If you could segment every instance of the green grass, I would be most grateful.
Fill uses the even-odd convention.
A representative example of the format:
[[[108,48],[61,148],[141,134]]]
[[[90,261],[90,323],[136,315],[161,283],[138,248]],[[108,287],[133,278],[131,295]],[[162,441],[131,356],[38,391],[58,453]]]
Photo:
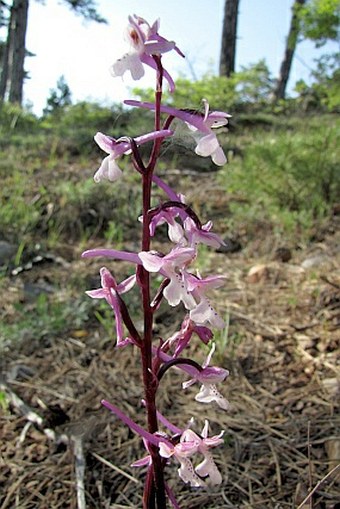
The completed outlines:
[[[0,326],[0,347],[13,344],[17,344],[25,340],[33,340],[38,342],[44,338],[56,337],[60,334],[72,330],[80,329],[90,318],[92,305],[91,300],[84,296],[72,300],[62,301],[54,301],[44,294],[40,294],[34,302],[26,303],[18,302],[13,305],[13,309],[15,316],[14,320],[7,319],[2,322]]]
[[[219,176],[219,181],[231,198],[229,204],[233,225],[246,224],[248,230],[256,231],[260,223],[265,224],[277,235],[298,235],[303,238],[308,235],[314,225],[328,215],[340,194],[340,173],[337,168],[340,157],[339,141],[340,133],[340,123],[330,116],[325,117],[286,120],[282,117],[282,125],[269,129],[249,129],[239,138],[241,155],[231,156],[229,165],[223,168]]]
[[[139,177],[131,168],[127,157],[122,163],[125,177],[113,186],[107,184],[95,185],[92,176],[103,154],[93,142],[93,134],[98,130],[117,136],[124,134],[138,134],[149,129],[150,116],[134,110],[127,112],[118,107],[109,108],[83,103],[70,107],[55,117],[51,116],[41,120],[10,105],[4,105],[0,112],[1,127],[0,162],[1,189],[0,230],[5,240],[27,242],[38,237],[51,246],[71,237],[76,241],[86,242],[90,239],[98,238],[121,245],[136,238],[138,231],[137,219],[141,208],[141,199],[138,185]],[[220,185],[226,192],[225,208],[229,212],[222,229],[235,230],[245,229],[250,239],[262,227],[277,236],[294,236],[303,239],[308,238],[312,229],[328,216],[340,193],[340,174],[337,167],[339,156],[339,121],[330,115],[307,116],[303,117],[295,116],[275,115],[267,111],[234,114],[232,132],[220,135],[229,156],[230,164],[220,169],[217,177]],[[192,158],[189,149],[177,150],[175,146],[166,147],[165,156],[161,163],[162,171],[172,167],[192,169],[192,162],[196,171],[211,169],[210,158]]]

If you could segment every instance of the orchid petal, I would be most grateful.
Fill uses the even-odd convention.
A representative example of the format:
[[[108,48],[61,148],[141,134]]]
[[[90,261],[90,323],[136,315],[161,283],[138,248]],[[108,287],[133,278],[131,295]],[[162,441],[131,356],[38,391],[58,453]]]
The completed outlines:
[[[207,112],[208,103],[204,100],[205,114],[194,113],[184,110],[179,110],[170,106],[161,105],[160,110],[162,112],[179,119],[188,124],[189,129],[193,131],[193,136],[198,142],[195,152],[199,155],[204,157],[211,156],[214,163],[218,165],[224,165],[227,161],[223,151],[219,144],[216,135],[212,132],[211,127],[218,127],[227,124],[230,116],[226,113],[222,112]],[[155,110],[155,104],[149,102],[145,102],[132,100],[126,100],[124,103],[131,106],[135,106],[152,110]]]
[[[111,68],[111,73],[113,77],[122,76],[126,71],[130,71],[131,76],[133,80],[138,80],[142,78],[145,73],[144,68],[141,61],[140,56],[137,52],[131,52],[124,55],[113,64]]]
[[[112,182],[117,180],[122,176],[122,172],[117,163],[113,160],[111,156],[107,156],[102,162],[101,166],[97,171],[94,176],[94,182],[98,183],[106,179]]]
[[[152,462],[151,457],[152,456],[148,455],[144,457],[138,460],[137,460],[130,465],[132,467],[138,467],[149,466],[151,463]]]
[[[195,400],[202,403],[210,403],[214,401],[216,402],[218,406],[224,410],[229,410],[229,403],[227,399],[223,397],[221,393],[219,392],[214,384],[203,384],[199,392],[195,397]]]
[[[98,249],[87,250],[83,252],[81,256],[85,258],[100,257],[104,256],[105,257],[131,262],[137,264],[142,264],[141,260],[137,253],[133,253],[129,252],[110,249],[105,249],[96,248]]]
[[[190,318],[195,322],[199,324],[203,324],[209,322],[211,326],[218,329],[222,329],[225,327],[225,323],[220,317],[217,312],[213,309],[208,300],[204,298],[202,298],[201,302],[193,309],[190,312]]]
[[[106,297],[104,290],[101,288],[99,289],[98,289],[87,291],[85,293],[92,298],[97,299],[101,299]]]
[[[164,296],[168,302],[170,306],[176,306],[182,301],[186,309],[193,309],[196,305],[194,298],[190,295],[182,281],[182,279],[179,274],[174,273],[172,277],[168,286],[164,290]]]
[[[198,228],[194,221],[189,217],[187,217],[184,222],[184,228],[188,238],[189,242],[192,247],[196,245],[200,242],[207,245],[212,247],[217,248],[226,243],[220,238],[220,236],[210,231],[212,227],[212,221],[208,222],[200,228]]]
[[[98,131],[94,137],[94,140],[102,150],[109,154],[112,152],[114,144],[115,144],[116,140]]]
[[[191,487],[204,487],[205,485],[204,481],[199,478],[196,474],[194,470],[194,468],[191,462],[188,458],[181,458],[179,459],[180,463],[180,467],[178,471],[180,477],[185,483],[189,483]]]
[[[159,272],[163,265],[163,258],[156,253],[152,252],[143,251],[139,253],[139,257],[142,262],[144,268],[149,272]]]
[[[117,285],[117,291],[121,294],[122,294],[130,290],[135,285],[136,281],[136,275],[132,275]]]
[[[144,50],[147,55],[152,55],[165,53],[170,51],[174,49],[176,44],[172,41],[168,41],[164,39],[162,40],[158,40],[154,39],[156,40],[150,40],[145,42],[144,46]]]
[[[215,152],[219,147],[219,144],[216,135],[215,136],[214,132],[203,137],[201,137],[199,141],[195,150],[196,154],[205,157],[209,156]]]
[[[206,452],[204,460],[198,465],[195,468],[196,473],[202,477],[209,477],[209,484],[213,485],[217,485],[221,484],[222,480],[222,476],[213,460],[212,456],[207,452]]]
[[[227,159],[222,148],[219,145],[212,155],[212,161],[218,166],[222,166],[227,163]]]

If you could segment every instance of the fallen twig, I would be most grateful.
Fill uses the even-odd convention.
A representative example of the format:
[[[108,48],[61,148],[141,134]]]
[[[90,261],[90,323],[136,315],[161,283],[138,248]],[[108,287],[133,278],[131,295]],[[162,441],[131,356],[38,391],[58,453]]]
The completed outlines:
[[[112,469],[137,484],[138,484],[142,483],[137,479],[129,474],[125,472],[115,465],[96,453],[92,452],[91,451],[92,456],[96,458],[96,459]]]
[[[82,438],[76,435],[71,437],[71,440],[73,444],[73,449],[75,460],[76,489],[77,493],[77,505],[78,509],[86,509],[85,488],[84,478],[85,472],[85,461],[83,449],[83,445]]]
[[[325,476],[319,481],[297,508],[298,509],[302,509],[304,505],[308,502],[316,491],[327,481],[340,469],[340,464],[338,464]]]
[[[9,399],[12,405],[30,422],[37,425],[43,432],[48,438],[58,443],[68,443],[69,441],[68,437],[64,434],[58,434],[52,429],[46,425],[43,417],[42,417],[26,403],[13,391],[5,381],[0,380],[0,390],[4,391]]]

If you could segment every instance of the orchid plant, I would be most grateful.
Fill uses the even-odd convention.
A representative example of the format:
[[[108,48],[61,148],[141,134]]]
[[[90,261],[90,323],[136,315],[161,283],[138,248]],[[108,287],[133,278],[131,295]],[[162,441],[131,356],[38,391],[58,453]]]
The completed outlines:
[[[193,267],[201,243],[217,248],[224,242],[212,229],[212,222],[202,223],[191,207],[185,203],[185,198],[158,176],[156,172],[162,141],[173,135],[172,123],[175,118],[183,123],[196,142],[195,154],[204,157],[210,156],[216,165],[226,164],[226,157],[213,129],[227,124],[230,114],[210,110],[208,102],[203,99],[204,113],[162,105],[163,80],[167,81],[171,92],[175,87],[173,79],[163,66],[162,59],[164,53],[175,51],[180,57],[184,56],[174,42],[166,39],[159,34],[159,20],[151,25],[142,18],[134,15],[130,17],[126,35],[132,49],[112,65],[112,74],[120,77],[129,71],[134,81],[144,76],[144,67],[149,65],[156,73],[155,102],[151,103],[126,100],[125,105],[147,109],[154,112],[154,131],[134,137],[123,137],[116,139],[99,132],[93,138],[107,155],[94,175],[95,182],[106,180],[113,182],[123,176],[117,160],[125,154],[130,154],[133,167],[140,175],[142,200],[141,230],[142,238],[139,252],[130,252],[111,249],[96,249],[85,251],[83,257],[104,257],[130,262],[135,273],[119,283],[105,266],[100,271],[102,287],[86,292],[93,299],[105,299],[113,311],[116,328],[116,347],[137,349],[140,355],[143,387],[143,404],[147,415],[144,429],[113,404],[105,400],[101,403],[143,439],[147,455],[132,465],[147,468],[143,499],[143,509],[165,509],[169,503],[175,508],[180,508],[174,494],[165,478],[165,466],[174,460],[179,463],[178,474],[183,481],[195,488],[221,484],[222,477],[212,457],[211,449],[223,443],[223,431],[209,439],[207,419],[201,434],[192,430],[193,422],[181,428],[173,424],[157,410],[156,399],[164,374],[173,367],[181,369],[190,379],[183,383],[183,390],[196,383],[201,385],[195,400],[201,403],[215,402],[222,410],[228,409],[228,402],[216,387],[229,376],[228,370],[210,365],[215,348],[212,329],[222,329],[225,324],[208,299],[207,293],[223,284],[224,276],[202,277]],[[171,307],[182,305],[184,317],[179,330],[168,337],[155,338],[153,332],[154,317],[160,305],[165,299]],[[139,331],[124,300],[124,294],[135,286],[139,286],[144,322],[143,330]],[[210,352],[203,365],[182,354],[196,335],[206,345],[211,342]],[[172,246],[166,254],[152,250],[151,244],[158,227],[166,223]],[[152,187],[159,187],[165,195],[164,202],[152,208]],[[152,143],[148,162],[144,161],[139,150],[141,144]],[[157,273],[162,280],[155,295],[151,295],[151,277]],[[202,458],[197,464],[196,456]]]

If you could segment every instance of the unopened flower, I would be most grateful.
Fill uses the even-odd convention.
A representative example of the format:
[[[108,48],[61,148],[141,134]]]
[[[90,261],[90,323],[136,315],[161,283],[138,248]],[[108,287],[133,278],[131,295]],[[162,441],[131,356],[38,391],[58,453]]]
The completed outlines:
[[[145,75],[144,66],[145,65],[157,70],[157,65],[153,57],[155,55],[161,55],[170,51],[175,50],[180,56],[184,56],[173,41],[169,41],[163,37],[158,32],[160,23],[158,19],[151,25],[144,19],[138,16],[129,16],[129,24],[127,28],[127,38],[132,50],[127,53],[113,64],[111,71],[113,76],[123,76],[126,71],[130,71],[132,79],[138,80]],[[171,93],[174,89],[174,82],[168,72],[164,68],[163,75],[168,82]]]
[[[116,323],[117,346],[124,346],[133,341],[129,338],[123,338],[123,322],[119,305],[118,294],[122,294],[130,290],[134,285],[136,281],[136,276],[134,275],[129,277],[120,283],[117,284],[115,279],[106,267],[100,268],[101,282],[101,288],[85,292],[86,294],[93,298],[100,299],[104,298],[114,311]]]
[[[100,132],[98,132],[94,137],[94,139],[101,149],[110,155],[106,156],[94,176],[95,182],[99,182],[104,179],[107,179],[111,181],[115,181],[121,176],[122,172],[117,164],[116,160],[124,154],[129,154],[131,151],[131,142],[127,139],[121,140],[117,140]],[[149,133],[135,138],[134,140],[137,146],[154,140],[158,138],[163,138],[174,134],[169,130],[162,130]]]
[[[169,106],[161,105],[160,111],[185,122],[190,130],[197,143],[195,150],[196,154],[204,157],[211,156],[213,162],[219,166],[223,166],[227,161],[226,157],[212,128],[220,127],[226,125],[231,115],[224,112],[215,111],[209,112],[209,105],[208,101],[204,99],[203,101],[205,109],[204,115],[199,112],[177,109]],[[152,110],[156,109],[154,103],[131,100],[125,100],[124,103],[131,106],[135,106]]]
[[[187,347],[193,334],[197,334],[199,338],[203,341],[206,345],[213,336],[212,331],[208,327],[196,325],[187,315],[182,323],[181,328],[178,332],[174,333],[167,341],[170,346],[175,345],[175,349],[174,356],[177,357],[181,353],[183,349]]]

